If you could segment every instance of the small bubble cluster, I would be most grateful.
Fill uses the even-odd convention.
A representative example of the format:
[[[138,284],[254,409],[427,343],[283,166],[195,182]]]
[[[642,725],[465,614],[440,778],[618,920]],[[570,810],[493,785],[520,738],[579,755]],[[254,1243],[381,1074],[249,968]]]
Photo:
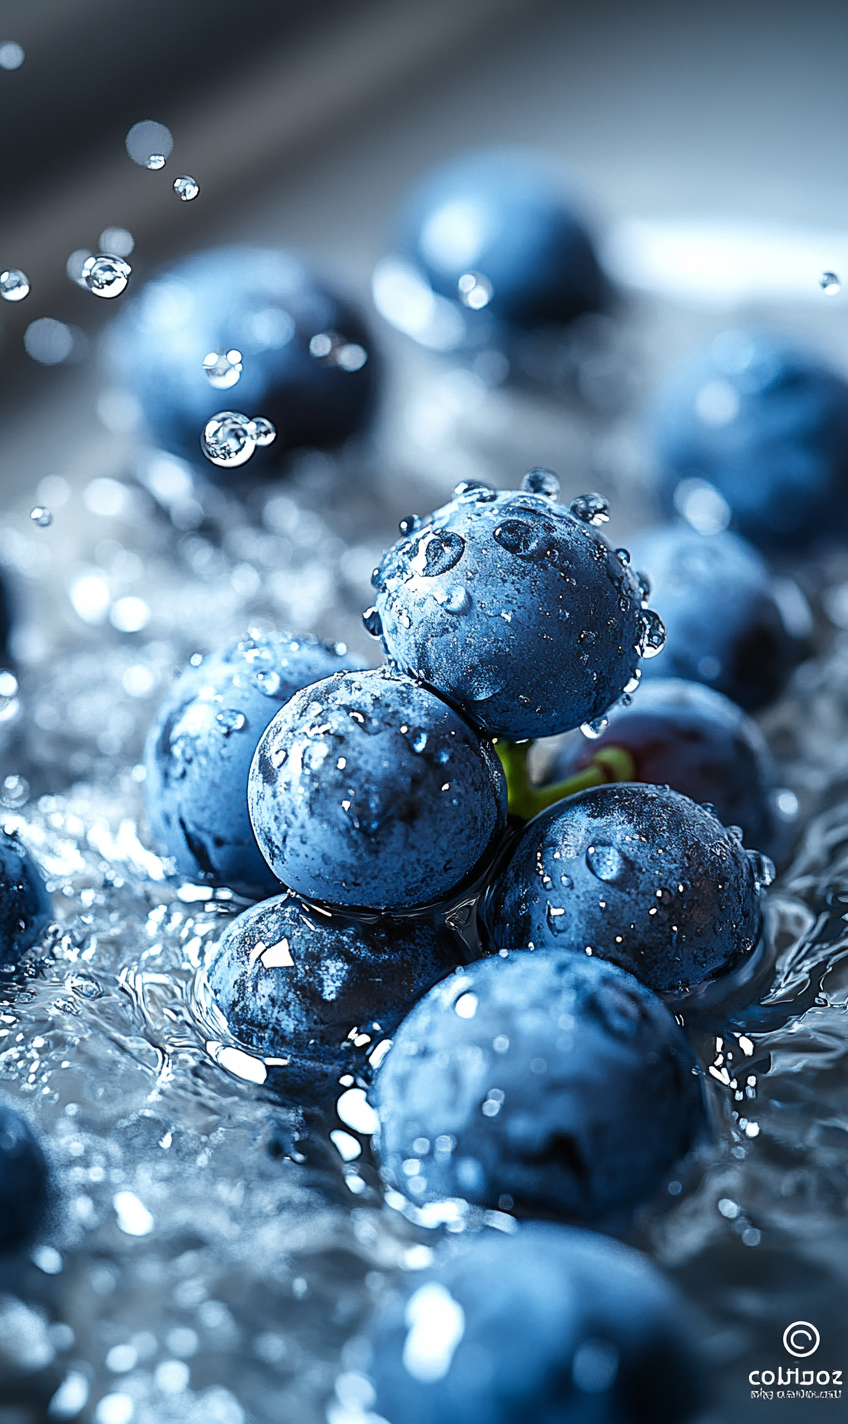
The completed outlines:
[[[271,422],[261,417],[252,419],[238,412],[224,411],[210,418],[205,425],[201,438],[201,447],[206,458],[219,467],[232,469],[246,464],[253,456],[257,447],[270,445],[276,439],[276,430]]]
[[[240,350],[233,348],[228,350],[222,349],[208,353],[203,360],[203,370],[211,386],[216,389],[229,389],[239,381],[243,371],[243,358]]]

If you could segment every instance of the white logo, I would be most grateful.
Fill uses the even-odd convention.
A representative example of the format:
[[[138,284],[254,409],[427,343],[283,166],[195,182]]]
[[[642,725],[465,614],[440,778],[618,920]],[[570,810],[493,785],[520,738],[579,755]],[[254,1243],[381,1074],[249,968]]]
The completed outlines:
[[[820,1345],[820,1336],[818,1330],[811,1323],[803,1321],[796,1321],[788,1326],[784,1332],[783,1343],[784,1347],[788,1353],[797,1358],[806,1358],[814,1354]]]

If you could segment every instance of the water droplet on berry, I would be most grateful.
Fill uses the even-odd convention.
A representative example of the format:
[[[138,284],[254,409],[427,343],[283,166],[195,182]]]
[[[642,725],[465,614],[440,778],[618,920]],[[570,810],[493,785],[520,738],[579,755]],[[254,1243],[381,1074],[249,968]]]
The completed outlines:
[[[30,512],[30,518],[38,527],[45,528],[50,526],[53,521],[53,515],[51,511],[45,507],[41,506],[35,506]]]
[[[426,748],[428,740],[428,735],[423,729],[417,728],[410,728],[407,733],[407,739],[412,750],[417,754],[421,754]]]
[[[625,548],[617,548],[614,552],[616,557],[623,566],[628,566],[630,562],[630,552]]]
[[[416,571],[427,577],[433,577],[446,573],[458,563],[465,550],[465,540],[459,535],[449,530],[438,530],[426,533],[419,542],[414,556],[411,562]]]
[[[510,553],[519,554],[526,554],[531,550],[536,541],[536,535],[531,525],[526,520],[508,519],[493,531],[493,538]]]
[[[81,281],[89,291],[100,297],[108,299],[116,297],[125,290],[132,270],[130,264],[120,257],[106,254],[91,255],[83,264],[81,270]]]
[[[837,274],[831,271],[824,271],[821,275],[819,282],[821,288],[826,295],[835,296],[841,289],[841,283]]]
[[[497,498],[497,491],[491,486],[485,482],[472,480],[462,480],[454,488],[453,493],[454,499],[461,500],[465,502],[491,502]]]
[[[199,185],[195,179],[189,175],[183,175],[174,179],[173,186],[174,191],[181,200],[185,202],[191,201],[197,197],[200,190]]]
[[[560,491],[560,482],[558,476],[551,470],[541,467],[534,467],[525,474],[521,482],[521,489],[525,492],[539,495],[555,502],[559,497]]]
[[[365,629],[373,638],[378,639],[382,636],[383,627],[381,617],[376,608],[372,606],[363,612],[362,619]]]
[[[630,696],[638,689],[642,675],[641,669],[636,668],[623,689],[624,694]]]
[[[584,523],[596,526],[608,522],[610,517],[609,501],[598,493],[588,493],[577,498],[570,504],[570,511],[574,517]]]
[[[242,353],[234,348],[230,350],[220,350],[209,353],[204,357],[203,368],[210,385],[217,389],[229,389],[237,383],[243,371],[243,362]]]
[[[568,917],[565,910],[561,907],[557,907],[548,902],[546,908],[546,922],[551,932],[556,935],[563,933],[568,927]]]
[[[467,679],[470,697],[472,701],[479,702],[485,701],[499,693],[504,685],[504,674],[502,670],[493,666],[477,666],[471,672]]]
[[[399,521],[399,532],[406,536],[416,531],[420,526],[421,521],[419,517],[415,515],[411,515],[403,518]]]
[[[659,654],[663,649],[666,639],[665,628],[659,616],[653,609],[643,609],[642,614],[642,626],[638,649],[640,656],[649,659]]]
[[[609,724],[609,717],[602,715],[594,719],[586,722],[581,725],[581,732],[589,739],[596,739],[605,731]]]
[[[472,600],[468,591],[464,586],[458,585],[448,589],[439,601],[446,611],[453,614],[463,614],[470,609]]]
[[[216,722],[222,727],[225,737],[229,737],[232,733],[243,730],[247,725],[247,719],[243,713],[233,709],[223,709],[216,714]]]
[[[649,578],[643,572],[639,571],[635,573],[640,595],[640,602],[643,609],[647,607],[651,592],[651,584]]]
[[[613,883],[624,875],[627,868],[627,860],[615,846],[607,844],[590,845],[586,850],[585,859],[589,870],[601,881],[607,883]]]
[[[238,412],[224,411],[215,415],[206,423],[201,438],[202,451],[212,464],[224,468],[235,468],[244,464],[255,454],[256,442],[251,433],[251,422],[248,417]]]
[[[29,294],[30,288],[29,280],[25,273],[18,269],[9,269],[0,273],[0,295],[5,301],[14,303],[22,300]]]
[[[747,854],[751,863],[757,889],[765,889],[773,883],[776,873],[773,861],[759,851],[749,850]]]

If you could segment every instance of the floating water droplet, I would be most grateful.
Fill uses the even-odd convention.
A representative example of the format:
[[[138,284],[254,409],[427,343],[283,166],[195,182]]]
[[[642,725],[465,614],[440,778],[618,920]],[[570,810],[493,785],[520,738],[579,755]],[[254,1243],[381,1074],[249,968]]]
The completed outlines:
[[[629,565],[631,556],[629,551],[625,548],[617,548],[614,551],[616,557],[622,565],[625,567]]]
[[[255,454],[256,442],[251,433],[251,422],[248,417],[238,412],[224,411],[215,415],[206,423],[201,438],[201,447],[205,456],[216,466],[224,468],[234,468],[245,464]]]
[[[197,197],[200,190],[199,185],[195,179],[189,175],[183,175],[174,179],[173,184],[173,190],[183,202],[191,201]]]
[[[521,482],[522,491],[539,495],[545,498],[555,501],[560,497],[560,482],[558,476],[551,470],[541,467],[535,467],[525,474]]]
[[[7,41],[0,44],[0,67],[5,71],[14,71],[21,67],[25,59],[25,51],[19,43],[12,41]]]
[[[30,512],[30,518],[38,527],[45,528],[50,526],[53,521],[53,514],[49,509],[43,506],[34,506]]]
[[[277,432],[272,422],[262,417],[256,417],[248,423],[251,436],[259,446],[266,447],[275,441]]]
[[[281,676],[275,669],[258,669],[252,676],[253,683],[266,695],[272,697],[279,697],[283,684]]]
[[[229,737],[232,733],[243,730],[247,725],[247,719],[243,713],[233,709],[223,709],[216,714],[216,721],[223,729],[225,737]]]
[[[414,514],[403,518],[399,522],[399,532],[406,536],[416,531],[420,526],[420,518]]]
[[[132,270],[130,265],[121,257],[106,254],[92,255],[83,263],[81,271],[81,280],[92,293],[103,298],[115,298],[125,290]]]
[[[378,639],[382,636],[383,627],[380,615],[376,608],[372,606],[364,611],[362,618],[363,624],[366,630],[373,638]]]
[[[468,272],[459,277],[457,284],[458,296],[463,305],[472,310],[481,310],[489,304],[494,294],[494,289],[492,283],[485,275],[475,272]]]
[[[592,720],[588,721],[581,725],[581,732],[589,739],[596,739],[604,732],[609,724],[608,716],[602,715]]]
[[[752,868],[757,889],[765,889],[773,883],[776,873],[773,861],[768,857],[757,851],[751,850],[747,852]]]
[[[613,883],[624,875],[628,866],[627,860],[615,846],[608,844],[589,845],[585,854],[586,863],[589,869],[597,878],[605,883]]]
[[[173,148],[173,136],[166,126],[151,120],[144,120],[134,124],[125,137],[126,147],[129,157],[136,163],[147,168],[158,169],[163,167]]]
[[[821,275],[819,282],[821,288],[826,295],[835,296],[841,289],[841,283],[837,273],[830,271],[824,271]]]
[[[25,273],[19,269],[9,269],[0,273],[0,295],[5,301],[14,303],[22,300],[29,294],[30,288],[29,280]]]
[[[666,639],[666,633],[664,625],[658,614],[654,610],[644,609],[641,614],[642,620],[642,627],[638,649],[640,656],[649,659],[659,654],[663,649]]]
[[[642,675],[641,669],[636,668],[623,689],[623,693],[629,697],[638,689]]]
[[[354,372],[362,368],[368,360],[368,353],[360,344],[349,341],[338,333],[333,331],[326,331],[315,334],[309,341],[309,351],[312,356],[329,366],[333,366],[348,372]]]
[[[574,517],[584,523],[597,526],[609,521],[610,513],[609,503],[606,498],[597,493],[588,493],[577,498],[570,504],[570,511]]]
[[[466,612],[470,609],[472,600],[468,590],[460,584],[448,589],[439,601],[447,612],[458,615]]]
[[[208,353],[203,360],[203,368],[210,385],[217,389],[228,389],[235,385],[239,380],[243,370],[243,358],[241,352],[234,348],[229,350],[219,350]]]
[[[416,571],[427,577],[434,577],[446,573],[458,563],[465,550],[465,541],[460,535],[448,530],[429,531],[420,539],[414,556],[411,562]]]

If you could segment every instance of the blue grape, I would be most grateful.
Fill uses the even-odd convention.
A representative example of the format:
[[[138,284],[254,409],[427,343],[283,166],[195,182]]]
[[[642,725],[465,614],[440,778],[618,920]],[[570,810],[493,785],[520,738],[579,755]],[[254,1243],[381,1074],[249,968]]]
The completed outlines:
[[[647,988],[613,964],[567,953],[518,951],[478,961],[430,991],[405,1019],[375,1080],[373,1096],[380,1123],[375,1145],[384,1179],[419,1204],[455,1197],[522,1215],[601,1223],[626,1214],[654,1194],[673,1165],[691,1149],[705,1125],[703,1090],[688,1043],[669,1011]]]
[[[263,731],[282,705],[300,688],[339,669],[363,666],[361,660],[342,647],[277,632],[242,639],[204,657],[195,657],[169,690],[147,739],[145,750],[147,812],[154,839],[175,861],[178,873],[257,898],[278,892],[279,884],[260,852],[248,818],[247,787],[251,760]]]
[[[250,773],[248,806],[257,842],[276,876],[299,894],[340,906],[394,911],[412,909],[452,894],[484,867],[500,840],[506,821],[506,784],[495,750],[455,710],[412,680],[386,669],[338,674],[302,690],[277,714],[260,741]]]
[[[41,871],[28,851],[16,835],[1,831],[0,836],[0,964],[15,964],[25,951],[35,943],[50,920],[52,911],[51,902]]]

